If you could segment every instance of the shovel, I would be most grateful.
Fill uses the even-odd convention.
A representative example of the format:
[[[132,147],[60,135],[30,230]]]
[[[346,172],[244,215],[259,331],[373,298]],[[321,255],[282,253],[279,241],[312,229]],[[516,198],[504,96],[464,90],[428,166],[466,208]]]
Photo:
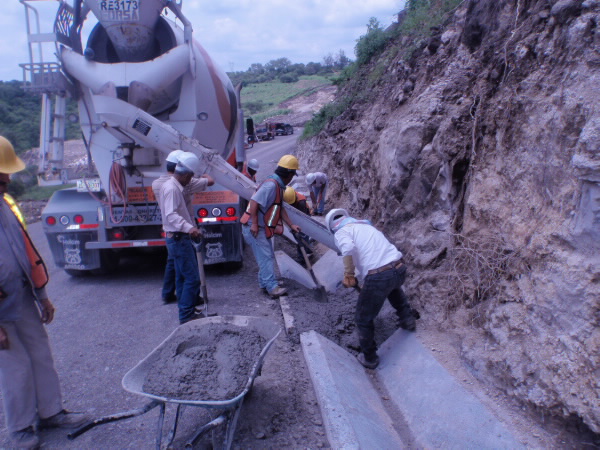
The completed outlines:
[[[328,302],[327,293],[325,287],[321,285],[316,277],[303,244],[303,240],[296,232],[292,231],[292,233],[297,243],[304,260],[306,266],[316,286],[315,299],[319,302]]]
[[[216,316],[218,314],[209,314],[208,309],[208,304],[209,302],[207,293],[206,278],[204,269],[204,265],[202,251],[202,240],[201,238],[196,241],[193,241],[193,244],[196,251],[199,272],[201,285],[200,288],[200,294],[204,301],[205,307],[204,314],[208,317]]]

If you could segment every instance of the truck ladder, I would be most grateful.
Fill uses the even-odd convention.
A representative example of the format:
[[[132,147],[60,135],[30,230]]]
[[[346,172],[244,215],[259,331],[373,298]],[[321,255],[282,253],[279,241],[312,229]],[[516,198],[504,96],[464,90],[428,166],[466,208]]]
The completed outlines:
[[[47,62],[44,57],[44,50],[55,52],[60,39],[58,35],[61,29],[68,30],[72,29],[74,18],[72,8],[63,0],[18,0],[25,8],[25,14],[28,44],[29,62],[20,65],[23,70],[23,89],[36,93],[41,94],[40,149],[40,162],[38,172],[38,184],[43,185],[57,185],[67,183],[68,179],[67,171],[64,167],[64,147],[66,123],[66,101],[67,93],[70,83],[60,69],[60,65],[57,61]],[[31,5],[32,2],[39,3],[58,3],[58,11],[53,32],[41,32],[38,10]]]

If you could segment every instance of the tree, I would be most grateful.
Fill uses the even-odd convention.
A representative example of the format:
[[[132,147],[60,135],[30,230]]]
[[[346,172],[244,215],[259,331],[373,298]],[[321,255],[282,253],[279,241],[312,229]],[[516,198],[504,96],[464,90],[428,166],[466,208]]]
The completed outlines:
[[[367,33],[359,38],[355,47],[355,51],[357,58],[357,63],[360,65],[368,63],[372,57],[383,49],[388,39],[386,34],[379,22],[375,17],[371,17],[367,25]]]
[[[334,64],[334,58],[332,54],[330,53],[323,57],[323,65],[324,67],[329,69],[333,68]]]
[[[345,55],[345,53],[341,48],[336,55],[335,58],[335,65],[337,69],[341,70],[348,66],[351,62],[349,58]]]
[[[265,64],[265,69],[269,72],[274,72],[280,74],[287,72],[292,63],[288,58],[283,57],[275,60],[272,60]]]

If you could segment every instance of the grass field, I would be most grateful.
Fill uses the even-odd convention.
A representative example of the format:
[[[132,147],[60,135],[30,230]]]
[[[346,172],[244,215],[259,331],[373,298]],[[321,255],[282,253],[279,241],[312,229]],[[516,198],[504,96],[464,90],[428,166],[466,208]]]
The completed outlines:
[[[300,95],[308,95],[318,88],[332,84],[332,79],[322,76],[312,75],[314,76],[301,76],[298,82],[292,83],[271,82],[267,83],[253,84],[244,87],[241,92],[241,99],[245,118],[252,118],[256,124],[260,123],[267,118],[272,116],[284,114],[286,110],[282,110],[279,105],[284,102]]]

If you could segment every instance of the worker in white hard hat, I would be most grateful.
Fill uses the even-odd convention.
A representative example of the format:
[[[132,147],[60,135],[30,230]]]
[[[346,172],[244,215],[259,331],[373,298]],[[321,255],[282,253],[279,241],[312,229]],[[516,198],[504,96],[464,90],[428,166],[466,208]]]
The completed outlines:
[[[26,230],[24,221],[16,203],[7,193],[11,174],[24,170],[25,164],[16,154],[12,145],[6,138],[0,136],[0,391],[3,399],[5,420],[11,440],[9,448],[37,448],[40,442],[36,428],[77,428],[89,419],[82,414],[69,412],[63,409],[63,401],[58,377],[44,324],[49,324],[53,319],[55,309],[48,297],[45,287],[48,281],[48,275],[45,265]]]
[[[328,183],[328,178],[326,174],[321,172],[315,172],[306,174],[306,182],[309,188],[314,215],[322,216],[324,212],[324,208]]]
[[[173,260],[176,273],[176,289],[180,324],[205,316],[195,311],[196,304],[200,287],[200,281],[195,250],[191,240],[200,238],[200,231],[196,226],[194,219],[186,200],[185,189],[192,182],[193,178],[201,175],[202,167],[198,157],[188,151],[178,155],[178,159],[173,176],[166,180],[160,191],[160,200],[163,228],[166,234],[166,239],[168,254]],[[207,185],[213,178],[205,178]]]
[[[242,231],[245,241],[252,249],[259,268],[258,277],[259,287],[274,299],[287,293],[286,289],[280,286],[276,278],[274,269],[275,259],[273,248],[269,239],[275,234],[283,234],[283,223],[287,224],[294,232],[299,232],[300,228],[291,222],[282,204],[285,186],[290,183],[299,167],[298,159],[292,155],[284,155],[279,161],[274,173],[261,183],[257,190],[251,198],[248,207],[240,220],[243,226]]]
[[[358,270],[358,276],[364,280],[356,306],[355,317],[361,350],[357,360],[366,368],[375,369],[379,363],[374,335],[374,320],[381,310],[386,298],[396,311],[400,327],[409,331],[414,331],[416,327],[415,320],[418,314],[411,308],[401,287],[406,277],[406,268],[401,260],[403,255],[388,239],[367,220],[358,220],[351,217],[345,209],[336,208],[330,211],[325,219],[328,229],[333,233],[336,245],[344,258],[344,276],[343,285],[349,288],[358,286],[355,271]]]
[[[161,190],[165,182],[170,179],[173,175],[180,156],[186,153],[182,150],[178,149],[169,153],[166,159],[166,174],[162,175],[152,182],[152,188],[155,198],[162,210],[162,197]],[[165,269],[161,296],[164,304],[176,302],[176,297],[175,293],[176,287],[176,279],[175,264],[172,257],[168,254]],[[192,202],[192,198],[194,193],[206,190],[206,187],[214,184],[214,180],[208,175],[202,175],[202,177],[194,177],[184,189],[184,197],[191,216],[193,217]],[[202,304],[203,301],[198,294],[197,304]]]
[[[254,159],[250,159],[247,164],[247,170],[249,177],[252,181],[256,182],[256,174],[260,166],[258,160]]]

